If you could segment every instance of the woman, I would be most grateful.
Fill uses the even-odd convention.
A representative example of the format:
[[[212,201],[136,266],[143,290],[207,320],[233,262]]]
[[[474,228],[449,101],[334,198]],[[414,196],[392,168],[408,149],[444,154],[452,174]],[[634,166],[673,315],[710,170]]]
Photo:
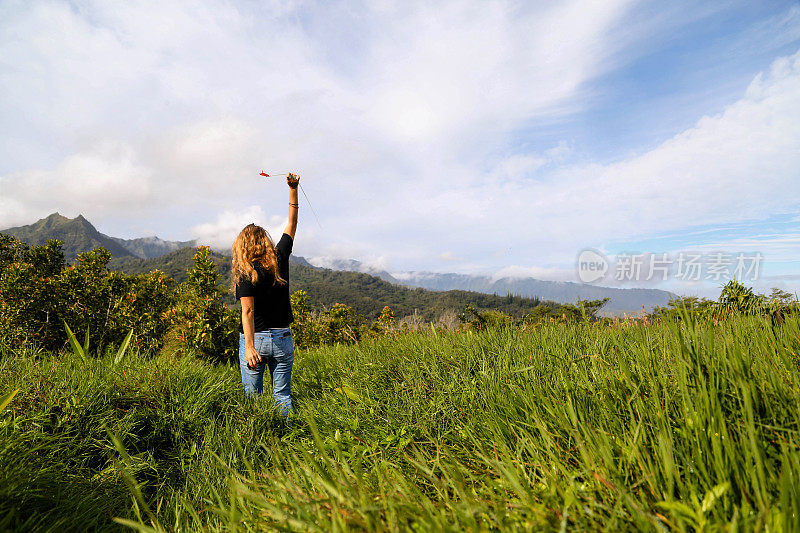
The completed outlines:
[[[251,223],[241,231],[232,247],[232,288],[242,307],[242,322],[240,330],[239,360],[243,386],[247,395],[254,396],[262,393],[265,366],[269,367],[273,388],[273,397],[276,405],[285,417],[293,411],[290,380],[294,357],[293,341],[290,326],[293,318],[289,297],[289,261],[297,224],[299,176],[289,173],[286,180],[290,188],[288,222],[282,236],[275,246],[265,229]]]

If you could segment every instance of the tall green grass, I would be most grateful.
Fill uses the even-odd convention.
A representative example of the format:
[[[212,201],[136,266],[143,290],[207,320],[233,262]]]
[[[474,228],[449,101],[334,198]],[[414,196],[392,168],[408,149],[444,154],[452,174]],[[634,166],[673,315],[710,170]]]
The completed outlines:
[[[299,416],[288,425],[274,412],[267,395],[255,403],[241,395],[238,368],[214,366],[189,358],[127,354],[116,362],[114,352],[84,361],[74,354],[6,354],[0,362],[0,395],[21,389],[0,415],[0,529],[172,529],[337,531],[342,530],[701,530],[712,529],[788,531],[800,528],[800,322],[792,317],[779,327],[761,318],[740,318],[717,325],[692,323],[686,316],[681,322],[615,326],[548,324],[526,331],[510,327],[481,333],[416,333],[297,353],[292,386]]]

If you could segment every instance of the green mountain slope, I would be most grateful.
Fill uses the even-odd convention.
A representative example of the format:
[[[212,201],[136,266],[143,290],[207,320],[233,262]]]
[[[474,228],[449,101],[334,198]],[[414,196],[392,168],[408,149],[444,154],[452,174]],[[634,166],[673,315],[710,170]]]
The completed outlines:
[[[159,270],[179,283],[186,281],[189,270],[192,266],[196,248],[183,248],[156,258],[144,259],[133,257],[112,257],[108,265],[109,269],[131,274],[138,274],[147,273],[155,270]],[[212,261],[216,264],[223,283],[227,285],[230,279],[231,261],[229,257],[214,252],[211,257]]]
[[[329,306],[335,303],[344,303],[353,307],[357,312],[369,318],[376,318],[384,306],[390,306],[398,318],[416,313],[424,320],[434,320],[448,310],[462,311],[467,303],[476,308],[498,310],[518,316],[532,311],[538,304],[538,299],[509,296],[498,296],[465,291],[434,291],[395,285],[368,274],[328,270],[309,266],[302,257],[290,262],[290,287],[292,291],[304,290],[308,293],[310,303],[314,306]],[[158,269],[179,282],[185,281],[188,269],[192,266],[195,249],[186,248],[157,258],[144,260],[136,258],[113,258],[108,268],[131,274],[143,273]],[[211,256],[221,274],[221,284],[227,288],[230,283],[231,268],[230,257],[215,253]]]
[[[101,233],[87,220],[81,215],[73,219],[55,213],[38,221],[34,224],[2,230],[2,233],[18,238],[32,246],[44,244],[48,239],[56,239],[62,242],[64,255],[67,261],[73,261],[78,254],[100,247],[104,247],[111,252],[114,257],[132,257],[133,254],[113,239]]]
[[[100,247],[107,248],[115,258],[131,257],[146,258],[155,258],[182,248],[192,248],[196,245],[195,241],[166,241],[154,236],[134,239],[123,239],[109,236],[101,233],[87,220],[81,214],[72,220],[57,213],[53,214],[30,225],[0,230],[0,233],[8,234],[26,242],[30,245],[41,245],[49,239],[55,239],[62,242],[66,260],[72,263],[78,254]]]

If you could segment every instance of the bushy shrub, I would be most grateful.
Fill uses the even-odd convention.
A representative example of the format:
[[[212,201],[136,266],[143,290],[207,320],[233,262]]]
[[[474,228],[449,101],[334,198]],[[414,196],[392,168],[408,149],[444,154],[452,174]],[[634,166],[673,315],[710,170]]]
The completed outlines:
[[[598,300],[579,301],[577,305],[569,304],[561,304],[554,302],[542,302],[530,313],[524,316],[521,320],[517,321],[510,315],[494,310],[477,310],[469,305],[465,306],[465,311],[457,315],[462,324],[463,328],[480,331],[492,328],[534,325],[546,322],[554,322],[574,323],[582,321],[593,322],[599,320],[598,313],[610,299],[606,298]]]
[[[294,320],[291,326],[295,345],[301,348],[305,348],[325,344],[348,344],[356,342],[362,337],[366,330],[364,318],[357,315],[352,307],[339,303],[333,304],[330,309],[325,309],[318,311],[312,311],[308,304],[308,294],[304,291],[300,290],[294,292],[291,297]]]
[[[361,323],[353,308],[345,304],[339,303],[335,303],[329,309],[322,312],[318,317],[321,331],[322,343],[327,344],[341,343],[346,344],[357,342],[361,336]]]
[[[290,297],[294,321],[291,325],[292,334],[294,342],[297,347],[305,348],[319,344],[319,340],[315,332],[312,313],[308,305],[308,294],[304,290],[299,290],[292,293]]]
[[[751,315],[758,314],[763,311],[767,303],[766,297],[755,293],[752,288],[747,287],[734,278],[723,286],[718,302],[718,310],[723,314],[738,314]]]
[[[31,342],[48,348],[52,346],[51,338],[54,331],[63,332],[63,328],[58,319],[57,308],[61,304],[55,297],[53,276],[57,276],[64,265],[64,259],[57,241],[49,241],[44,245],[32,250],[19,240],[0,234],[0,296],[0,340],[7,345]]]
[[[174,303],[173,281],[158,272],[133,276],[108,271],[106,267],[111,255],[107,250],[100,248],[79,255],[74,266],[66,266],[59,241],[49,241],[41,246],[30,248],[19,240],[6,236],[0,236],[0,341],[7,345],[30,343],[38,347],[50,350],[62,348],[66,341],[65,322],[74,332],[90,330],[96,346],[100,347],[121,342],[130,330],[134,329],[133,344],[149,351],[161,347],[167,326],[163,316]]]
[[[491,327],[497,327],[510,326],[514,325],[514,320],[511,316],[501,312],[492,310],[484,311],[479,311],[475,309],[470,305],[466,305],[463,313],[459,314],[458,317],[466,329],[472,329],[478,331],[483,331]]]
[[[170,337],[178,346],[209,360],[219,362],[234,360],[237,355],[240,314],[226,306],[220,299],[221,290],[218,284],[219,276],[215,265],[209,258],[211,251],[207,246],[200,246],[194,257],[194,266],[189,272],[187,281],[179,287],[177,304],[169,315],[172,328]]]
[[[389,306],[385,306],[382,310],[377,320],[371,324],[367,332],[370,337],[379,337],[394,333],[395,333],[396,329],[394,314],[392,310]]]

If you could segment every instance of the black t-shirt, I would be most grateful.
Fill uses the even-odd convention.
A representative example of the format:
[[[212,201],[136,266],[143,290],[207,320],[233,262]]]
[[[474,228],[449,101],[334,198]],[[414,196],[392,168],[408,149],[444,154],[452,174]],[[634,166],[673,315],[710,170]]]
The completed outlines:
[[[274,276],[266,269],[259,264],[253,264],[258,274],[258,281],[254,284],[247,278],[237,281],[235,295],[237,299],[254,296],[254,332],[263,331],[273,328],[286,328],[293,320],[289,294],[289,257],[291,253],[293,243],[292,239],[288,234],[284,233],[276,246],[277,263],[280,276],[285,280],[284,284],[275,283]],[[244,332],[241,324],[239,332]]]

